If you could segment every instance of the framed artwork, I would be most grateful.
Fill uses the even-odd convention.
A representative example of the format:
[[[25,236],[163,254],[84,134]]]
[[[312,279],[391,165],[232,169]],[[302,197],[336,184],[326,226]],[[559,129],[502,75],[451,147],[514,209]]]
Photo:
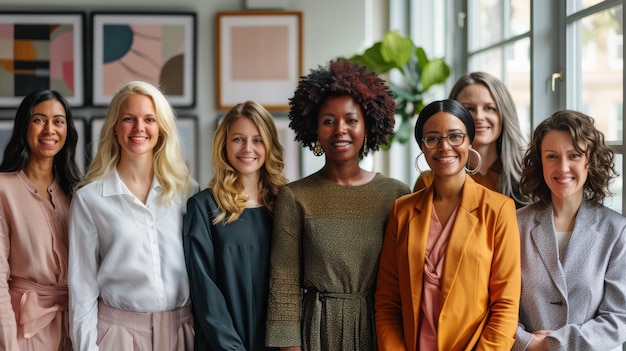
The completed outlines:
[[[78,139],[75,152],[76,162],[78,166],[83,172],[86,171],[87,163],[87,156],[85,149],[87,140],[86,137],[86,120],[81,117],[77,117],[73,116],[73,121],[78,134]]]
[[[246,11],[244,12],[219,12],[216,19],[217,49],[217,104],[219,110],[226,110],[240,102],[252,99],[271,111],[288,111],[288,99],[293,95],[302,72],[302,13],[293,11]]]
[[[143,80],[161,88],[172,106],[181,107],[193,107],[195,103],[196,25],[196,13],[99,13],[92,13],[92,55],[93,75],[92,79],[93,105],[98,106],[108,105],[115,91],[126,82],[134,80]]]
[[[86,147],[87,163],[88,165],[96,154],[99,140],[100,136],[100,132],[103,126],[105,118],[103,117],[92,117],[89,122],[89,136],[87,140]]]
[[[2,162],[4,154],[4,150],[11,137],[14,122],[14,118],[2,118],[0,121],[0,162]]]
[[[0,108],[15,108],[27,94],[36,89],[42,88],[56,90],[66,98],[71,106],[85,106],[85,51],[84,47],[85,13],[50,13],[34,12],[30,13],[2,12],[0,16]]]
[[[183,150],[183,155],[190,172],[190,175],[196,180],[198,176],[197,164],[198,160],[197,151],[198,140],[197,129],[197,118],[190,116],[177,116],[176,124]],[[89,161],[96,155],[100,137],[100,133],[104,123],[105,117],[92,117],[90,121],[90,136],[87,148],[88,159]]]
[[[279,140],[285,151],[284,158],[284,173],[286,178],[291,182],[301,178],[301,153],[303,148],[299,142],[295,141],[295,133],[289,126],[290,120],[285,116],[283,117],[275,117],[274,120],[278,132]]]
[[[176,124],[183,150],[185,161],[189,169],[190,175],[197,180],[199,176],[197,164],[198,160],[198,135],[197,118],[190,116],[177,116]]]

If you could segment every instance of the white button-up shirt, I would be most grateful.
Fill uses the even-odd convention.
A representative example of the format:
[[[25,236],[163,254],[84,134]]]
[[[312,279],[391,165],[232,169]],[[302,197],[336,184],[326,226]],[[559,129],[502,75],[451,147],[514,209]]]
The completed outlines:
[[[97,305],[99,299],[112,308],[137,312],[158,312],[171,310],[190,303],[189,285],[182,244],[182,218],[187,199],[181,197],[180,203],[173,202],[167,207],[159,206],[157,197],[162,188],[155,176],[145,204],[134,196],[122,181],[116,169],[103,179],[95,181],[76,191],[71,202],[69,226],[69,280],[71,332],[75,350],[96,350],[98,312]]]

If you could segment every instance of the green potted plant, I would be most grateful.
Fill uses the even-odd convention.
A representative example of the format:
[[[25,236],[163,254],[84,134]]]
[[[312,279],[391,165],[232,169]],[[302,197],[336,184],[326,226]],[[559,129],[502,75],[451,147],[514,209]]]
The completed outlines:
[[[365,66],[376,73],[384,74],[397,69],[401,73],[401,82],[390,82],[390,88],[396,102],[396,114],[401,116],[401,122],[396,132],[389,141],[388,146],[395,140],[400,143],[404,143],[412,137],[411,119],[418,114],[425,105],[423,99],[424,93],[432,86],[444,83],[451,73],[451,69],[442,58],[429,60],[423,48],[415,46],[411,38],[402,35],[396,31],[391,31],[386,33],[381,41],[376,43],[361,54],[355,55],[347,59]]]

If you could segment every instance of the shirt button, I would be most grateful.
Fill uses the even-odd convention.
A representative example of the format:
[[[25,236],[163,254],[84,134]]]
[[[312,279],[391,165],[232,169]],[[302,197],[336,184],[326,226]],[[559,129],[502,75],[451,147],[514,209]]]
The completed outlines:
[[[37,194],[38,193],[38,189],[36,189],[33,191]]]

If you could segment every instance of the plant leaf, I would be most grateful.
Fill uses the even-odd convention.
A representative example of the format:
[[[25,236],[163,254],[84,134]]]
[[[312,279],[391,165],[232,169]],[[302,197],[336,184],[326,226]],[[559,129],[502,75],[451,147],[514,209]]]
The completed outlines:
[[[382,40],[380,49],[383,60],[391,64],[395,68],[401,69],[410,59],[415,46],[410,38],[406,36],[402,36],[398,31],[391,31],[386,33]]]
[[[410,118],[405,118],[403,117],[400,125],[394,136],[394,140],[400,143],[405,143],[411,138],[412,130],[410,122]]]
[[[394,68],[393,64],[385,61],[381,53],[381,42],[377,42],[371,47],[366,50],[363,54],[359,55],[355,55],[347,59],[353,62],[360,64],[366,67],[370,70],[379,74],[385,73]]]
[[[422,73],[420,78],[422,86],[422,88],[424,91],[428,90],[431,86],[443,83],[447,79],[450,74],[451,69],[444,61],[443,59],[436,59],[429,62],[422,68]]]
[[[415,54],[417,58],[418,69],[421,73],[422,72],[424,67],[428,64],[429,61],[425,51],[422,47],[416,47],[415,52]]]

